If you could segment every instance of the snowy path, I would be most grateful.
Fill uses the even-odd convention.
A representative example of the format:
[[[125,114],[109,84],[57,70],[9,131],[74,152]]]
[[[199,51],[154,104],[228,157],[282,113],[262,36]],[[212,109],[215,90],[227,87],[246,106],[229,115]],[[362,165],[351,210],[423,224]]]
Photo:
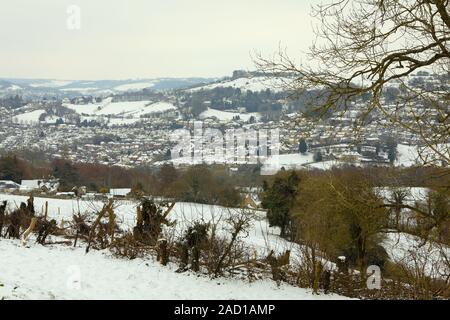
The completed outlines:
[[[137,299],[249,299],[344,299],[345,297],[334,295],[314,295],[308,290],[287,285],[276,286],[275,282],[269,280],[250,282],[236,279],[220,279],[212,280],[203,276],[198,276],[192,273],[179,274],[174,272],[175,266],[163,267],[154,261],[141,259],[129,260],[113,258],[103,252],[93,251],[86,255],[83,248],[72,248],[61,245],[45,247],[38,245],[31,244],[26,248],[17,240],[0,239],[0,299]]]

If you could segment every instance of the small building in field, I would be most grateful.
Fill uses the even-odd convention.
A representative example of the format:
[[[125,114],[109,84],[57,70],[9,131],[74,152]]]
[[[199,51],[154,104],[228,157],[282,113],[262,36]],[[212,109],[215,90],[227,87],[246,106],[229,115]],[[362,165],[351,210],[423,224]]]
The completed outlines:
[[[56,196],[67,198],[75,198],[75,196],[76,196],[74,192],[58,192],[57,191]]]
[[[85,195],[86,195],[87,191],[87,187],[85,186],[80,186],[78,187],[73,187],[71,191],[74,192],[77,197],[81,197]]]
[[[132,189],[130,188],[114,188],[116,189],[111,188],[109,194],[113,197],[124,198],[128,196],[131,193]]]
[[[17,190],[20,188],[20,185],[14,182],[15,181],[7,180],[0,180],[0,191],[9,192]]]
[[[23,180],[21,181],[20,190],[28,192],[29,191],[34,191],[39,190],[43,192],[56,192],[58,189],[60,184],[58,179],[35,179],[33,180]]]

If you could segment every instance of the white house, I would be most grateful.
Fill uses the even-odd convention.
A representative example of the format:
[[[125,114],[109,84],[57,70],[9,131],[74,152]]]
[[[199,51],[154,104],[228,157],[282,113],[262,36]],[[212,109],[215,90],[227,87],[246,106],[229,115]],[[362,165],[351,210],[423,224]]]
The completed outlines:
[[[23,191],[30,191],[37,190],[39,189],[43,191],[50,192],[57,191],[57,190],[59,186],[59,181],[56,179],[51,180],[41,179],[36,179],[34,180],[23,180],[21,181],[20,190]]]
[[[0,180],[0,190],[3,191],[11,191],[16,190],[20,188],[20,185],[12,181],[8,180]]]
[[[41,180],[23,180],[21,181],[20,190],[26,191],[29,190],[34,190],[39,189],[39,185]]]
[[[114,197],[126,197],[132,191],[131,188],[118,188],[114,189],[110,189],[110,190],[109,194]]]

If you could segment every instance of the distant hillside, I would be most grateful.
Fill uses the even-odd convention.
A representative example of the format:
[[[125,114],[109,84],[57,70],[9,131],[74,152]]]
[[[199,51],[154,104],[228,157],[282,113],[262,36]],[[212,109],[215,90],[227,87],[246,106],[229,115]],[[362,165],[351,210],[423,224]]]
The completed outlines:
[[[189,91],[194,92],[204,90],[210,90],[218,88],[228,88],[239,89],[244,92],[246,91],[259,92],[269,90],[273,92],[280,92],[286,90],[287,85],[291,83],[294,78],[288,76],[280,77],[264,75],[256,72],[251,72],[235,71],[232,77],[226,77],[211,83],[207,83],[202,85],[197,85],[189,89]]]
[[[209,78],[168,78],[146,79],[114,80],[83,81],[77,80],[35,79],[14,79],[6,78],[0,80],[0,97],[10,96],[17,94],[26,97],[42,97],[46,96],[65,97],[73,97],[82,95],[103,96],[127,92],[134,92],[144,90],[164,90],[188,88],[197,85],[207,84],[217,80]]]

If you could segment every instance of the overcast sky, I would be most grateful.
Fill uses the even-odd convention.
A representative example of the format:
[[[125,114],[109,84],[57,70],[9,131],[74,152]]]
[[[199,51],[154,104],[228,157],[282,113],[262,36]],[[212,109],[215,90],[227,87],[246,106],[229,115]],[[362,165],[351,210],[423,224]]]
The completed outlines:
[[[300,0],[16,0],[2,2],[0,12],[0,77],[74,79],[113,79],[204,76],[209,77],[229,75],[234,69],[253,69],[251,55],[255,50],[267,55],[273,54],[281,43],[292,56],[301,57],[301,52],[306,51],[313,41],[312,26],[314,21],[310,16],[310,4],[315,1]],[[81,29],[70,30],[67,25],[76,26],[75,14],[67,14],[69,5],[77,5],[81,10]]]

